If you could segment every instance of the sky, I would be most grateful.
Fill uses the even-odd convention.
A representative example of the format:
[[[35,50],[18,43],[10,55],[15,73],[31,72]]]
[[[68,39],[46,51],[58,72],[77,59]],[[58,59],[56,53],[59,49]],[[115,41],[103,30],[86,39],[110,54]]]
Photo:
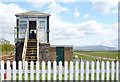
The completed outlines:
[[[16,21],[15,14],[33,10],[36,11],[47,13],[51,14],[50,19],[50,42],[51,44],[60,45],[70,45],[79,46],[96,45],[100,45],[114,47],[118,48],[118,0],[16,0],[18,1],[12,0],[0,0],[0,38],[6,38],[6,39],[11,41],[11,44],[14,44],[14,28],[16,25]]]

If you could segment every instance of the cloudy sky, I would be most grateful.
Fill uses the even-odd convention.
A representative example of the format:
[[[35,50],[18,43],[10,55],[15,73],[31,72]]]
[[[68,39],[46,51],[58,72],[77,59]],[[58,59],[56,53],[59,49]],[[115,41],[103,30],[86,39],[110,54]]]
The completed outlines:
[[[50,21],[50,43],[53,44],[68,44],[84,46],[85,45],[102,45],[106,46],[117,47],[118,41],[118,0],[89,0],[91,1],[85,0],[59,0],[59,3],[58,0],[20,0],[16,2],[14,1],[16,0],[0,0],[0,38],[5,38],[11,41],[12,44],[14,44],[14,27],[16,22],[15,18],[15,14],[32,10],[43,12],[51,14]]]

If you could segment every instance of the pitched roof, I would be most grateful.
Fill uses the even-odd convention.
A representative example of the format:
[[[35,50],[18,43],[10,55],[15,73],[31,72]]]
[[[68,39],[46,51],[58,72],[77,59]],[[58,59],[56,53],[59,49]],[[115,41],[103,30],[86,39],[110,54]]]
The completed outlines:
[[[17,16],[50,16],[50,14],[40,12],[36,11],[29,11],[27,12],[21,13],[14,15]]]

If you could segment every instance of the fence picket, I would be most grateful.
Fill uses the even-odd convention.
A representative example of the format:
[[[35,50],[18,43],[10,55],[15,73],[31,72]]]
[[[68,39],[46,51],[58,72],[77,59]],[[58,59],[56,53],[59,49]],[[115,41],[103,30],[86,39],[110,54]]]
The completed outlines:
[[[37,61],[36,64],[36,80],[39,80],[39,61]]]
[[[48,80],[51,80],[51,63],[52,62],[48,61]]]
[[[7,61],[7,80],[11,80],[11,74],[10,71],[11,73],[10,65],[10,61]]]
[[[95,71],[94,67],[95,63],[94,65],[94,61],[92,61],[91,64],[91,80],[94,80],[94,69]]]
[[[22,61],[19,61],[19,80],[22,80]]]
[[[64,74],[64,80],[67,80],[68,78],[68,63],[69,62],[65,61],[65,65]]]
[[[70,70],[69,75],[69,80],[73,80],[73,63],[74,62],[70,61],[70,67],[69,72]]]
[[[1,81],[4,80],[4,61],[2,59],[1,64]]]
[[[119,80],[119,62],[117,60],[116,65],[116,80],[120,81]]]
[[[79,64],[77,60],[75,63],[75,80],[78,80],[78,76],[79,70]]]
[[[104,80],[104,76],[105,70],[105,64],[103,60],[101,63],[101,80]]]
[[[42,61],[42,80],[45,80],[45,63],[46,62]]]
[[[53,80],[56,80],[57,70],[57,65],[55,64],[57,64],[55,60],[53,63]]]
[[[13,80],[16,80],[16,61],[13,61]]]
[[[30,80],[34,80],[34,73],[33,72],[34,68],[33,61],[31,61],[30,64]]]
[[[60,60],[59,65],[59,80],[62,80],[62,62]]]
[[[24,79],[27,80],[28,80],[28,63],[29,62],[25,61],[25,71],[24,69],[25,73],[24,71],[25,75],[24,73]]]
[[[84,63],[85,62],[81,61],[81,67],[80,74],[81,72],[80,76],[81,80],[84,80]]]
[[[109,80],[109,70],[110,72],[109,67],[109,61],[107,61],[106,64],[106,80]]]
[[[99,65],[99,61],[97,61],[96,64],[96,80],[99,80],[99,70],[100,72],[99,68],[100,69]]]
[[[89,63],[90,62],[86,61],[86,80],[89,80]]]
[[[111,67],[111,80],[114,80],[114,62],[112,60]]]

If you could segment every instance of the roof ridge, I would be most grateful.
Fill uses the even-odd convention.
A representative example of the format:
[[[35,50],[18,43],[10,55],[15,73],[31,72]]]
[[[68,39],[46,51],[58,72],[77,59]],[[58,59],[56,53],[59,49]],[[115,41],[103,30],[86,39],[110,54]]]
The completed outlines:
[[[33,11],[29,11],[21,13],[16,14],[15,16],[22,16],[26,15],[27,16],[31,15],[34,16],[32,15],[44,16],[50,16],[50,14],[45,13],[37,11],[31,10]]]

